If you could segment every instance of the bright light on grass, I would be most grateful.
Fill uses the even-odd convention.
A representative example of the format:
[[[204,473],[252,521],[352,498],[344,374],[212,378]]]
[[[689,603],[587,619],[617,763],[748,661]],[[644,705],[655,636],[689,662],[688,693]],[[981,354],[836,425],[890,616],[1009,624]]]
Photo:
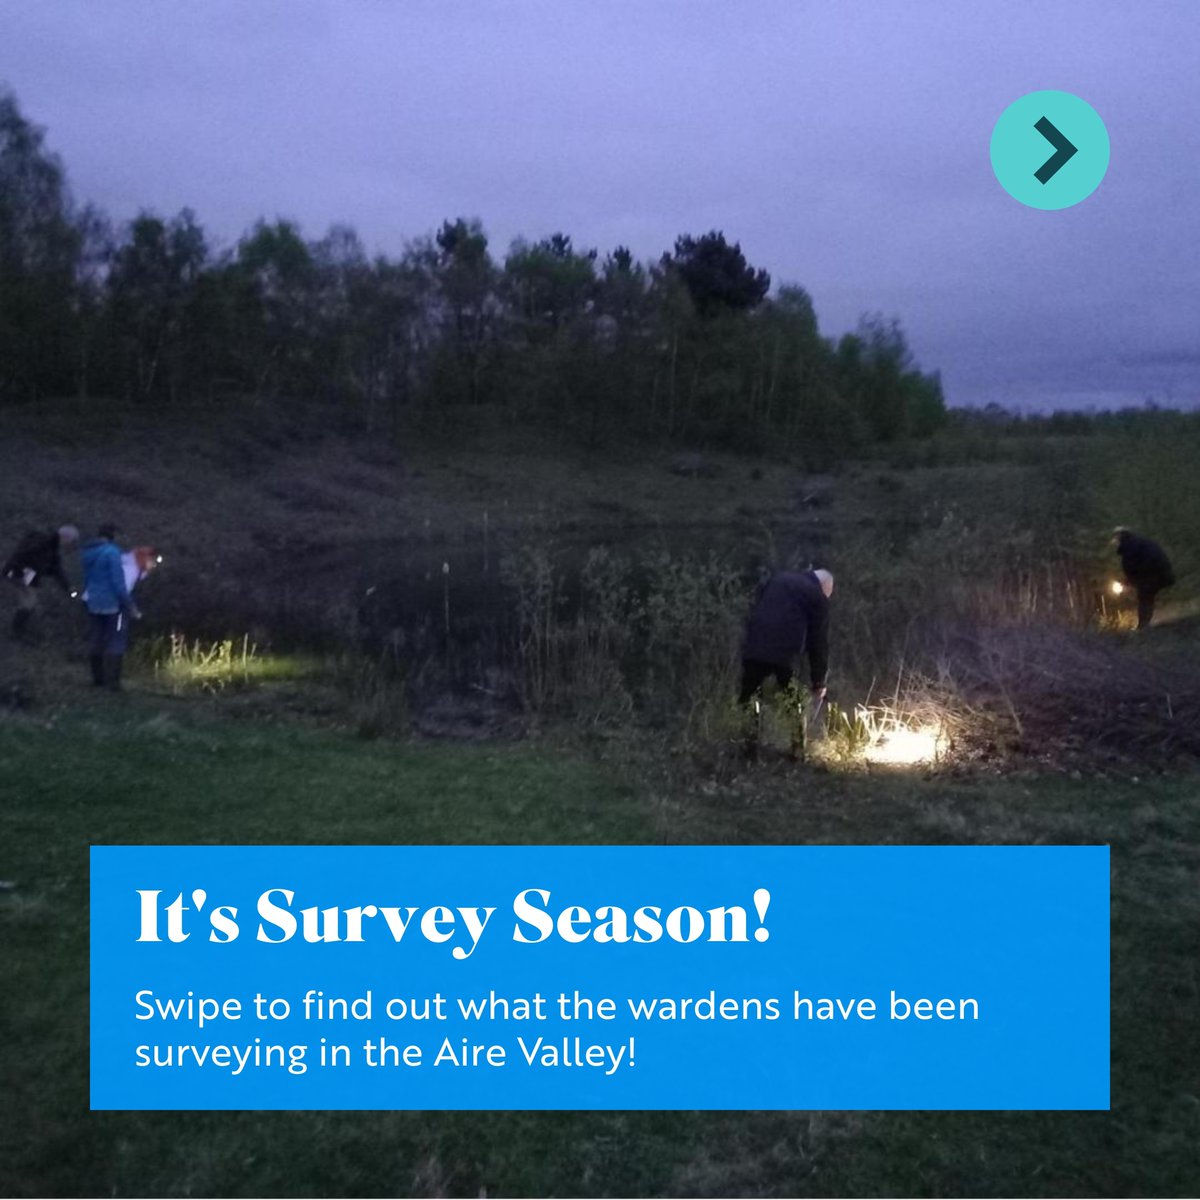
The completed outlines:
[[[1122,582],[1117,580],[1113,580],[1110,585],[1110,591],[1113,596],[1119,596],[1123,594],[1124,590],[1124,586]]]
[[[304,664],[293,658],[263,654],[245,637],[239,640],[227,639],[206,643],[196,640],[189,642],[181,635],[172,633],[163,656],[155,664],[155,674],[177,692],[192,689],[219,691],[229,687],[245,687],[251,684],[296,677],[305,673]]]
[[[936,761],[945,741],[944,731],[939,724],[927,724],[915,728],[899,725],[885,729],[874,736],[863,752],[864,759],[871,763],[891,765],[919,765]]]
[[[936,712],[925,706],[920,716],[896,705],[884,703],[870,706],[857,705],[851,714],[832,703],[828,708],[823,755],[827,760],[846,764],[861,763],[895,766],[912,766],[936,763],[950,749],[950,736],[947,728]]]

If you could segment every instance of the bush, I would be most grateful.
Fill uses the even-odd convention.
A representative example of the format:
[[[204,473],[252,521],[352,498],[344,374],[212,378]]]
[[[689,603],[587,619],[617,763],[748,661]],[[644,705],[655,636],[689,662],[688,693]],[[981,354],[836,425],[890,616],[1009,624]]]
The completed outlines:
[[[589,548],[579,569],[571,571],[567,555],[549,543],[528,543],[514,547],[502,558],[502,577],[512,596],[516,619],[515,657],[520,670],[523,700],[530,711],[563,713],[594,723],[613,724],[635,716],[659,724],[688,724],[710,705],[726,700],[734,685],[735,650],[748,589],[735,570],[715,554],[705,559],[680,557],[664,551],[633,560],[601,547]]]

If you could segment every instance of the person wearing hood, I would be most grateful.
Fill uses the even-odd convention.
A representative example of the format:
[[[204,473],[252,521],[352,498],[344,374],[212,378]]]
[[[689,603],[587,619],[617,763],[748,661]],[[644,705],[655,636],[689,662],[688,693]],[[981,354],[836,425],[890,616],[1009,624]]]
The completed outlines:
[[[1161,546],[1150,538],[1138,535],[1123,526],[1114,530],[1114,543],[1127,583],[1134,588],[1137,596],[1138,630],[1144,629],[1151,624],[1158,592],[1173,585],[1175,580],[1172,564]]]
[[[12,619],[12,635],[19,640],[26,635],[37,607],[38,589],[42,578],[55,580],[69,597],[75,596],[63,567],[61,551],[77,544],[79,536],[77,528],[71,525],[63,525],[54,531],[29,531],[18,544],[0,572],[18,589],[17,609]]]
[[[791,684],[797,659],[806,654],[808,659],[810,696],[818,703],[825,698],[828,662],[829,599],[833,589],[833,576],[825,569],[803,571],[782,571],[774,573],[760,588],[747,622],[742,654],[742,673],[739,702],[744,707],[755,697],[766,680],[773,676],[781,689]]]
[[[132,600],[127,586],[121,551],[115,541],[117,530],[113,524],[100,526],[98,537],[87,542],[82,549],[84,573],[84,597],[90,620],[90,661],[93,684],[120,690],[123,660],[128,643],[128,624],[131,619],[139,619],[141,614]]]

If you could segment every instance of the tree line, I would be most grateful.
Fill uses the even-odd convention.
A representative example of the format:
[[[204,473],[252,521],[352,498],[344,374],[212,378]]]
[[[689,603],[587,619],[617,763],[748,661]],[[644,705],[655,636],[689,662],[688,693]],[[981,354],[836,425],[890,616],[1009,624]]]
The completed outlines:
[[[479,220],[448,219],[434,235],[413,239],[398,257],[369,256],[353,229],[339,224],[312,241],[289,220],[260,221],[231,249],[216,249],[190,208],[169,219],[146,211],[119,227],[95,207],[73,203],[62,164],[9,92],[0,91],[0,405],[59,395],[159,406],[250,395],[326,401],[370,433],[453,425],[467,407],[600,440],[616,432],[747,449],[777,447],[825,453],[934,432],[947,417],[939,376],[917,368],[898,322],[865,316],[856,332],[831,340],[820,335],[811,297],[798,285],[770,290],[771,279],[719,231],[681,236],[657,262],[640,262],[623,246],[601,257],[560,232],[537,241],[518,240],[498,259]]]

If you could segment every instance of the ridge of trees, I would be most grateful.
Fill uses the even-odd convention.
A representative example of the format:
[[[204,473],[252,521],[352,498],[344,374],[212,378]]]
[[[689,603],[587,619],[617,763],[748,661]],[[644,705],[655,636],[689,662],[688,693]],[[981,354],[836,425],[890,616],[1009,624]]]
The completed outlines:
[[[610,431],[747,449],[796,448],[827,453],[934,432],[947,420],[940,378],[917,368],[898,322],[865,316],[856,332],[834,340],[821,336],[811,298],[802,287],[787,285],[770,294],[771,279],[719,231],[681,236],[657,263],[642,263],[623,245],[602,257],[559,231],[534,243],[519,238],[498,261],[479,220],[448,219],[433,236],[413,239],[399,257],[369,256],[353,229],[337,224],[319,240],[306,240],[293,222],[260,220],[231,250],[215,251],[190,208],[169,219],[145,211],[119,228],[94,207],[73,204],[63,166],[8,92],[0,90],[0,405],[65,394],[162,406],[225,395],[313,398],[338,406],[370,432],[451,421],[464,407],[497,409],[517,420],[573,431],[594,442]]]

